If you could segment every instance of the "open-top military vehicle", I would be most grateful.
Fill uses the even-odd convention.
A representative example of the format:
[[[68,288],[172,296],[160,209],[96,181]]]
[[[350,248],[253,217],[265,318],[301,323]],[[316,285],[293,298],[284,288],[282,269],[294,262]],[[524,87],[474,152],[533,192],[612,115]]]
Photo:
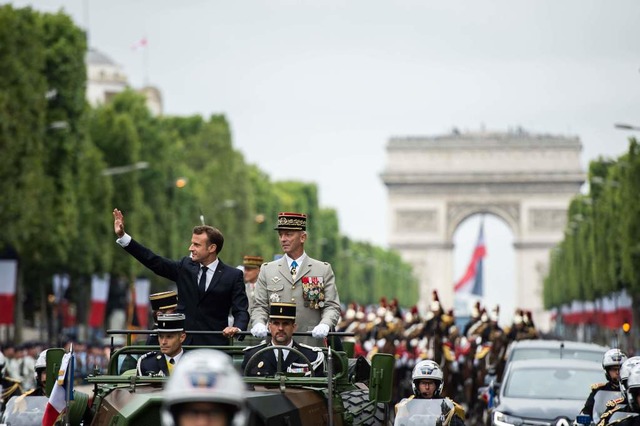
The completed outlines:
[[[328,375],[324,377],[309,377],[283,372],[276,373],[275,377],[243,377],[249,390],[247,394],[248,426],[272,425],[379,425],[388,424],[389,406],[391,399],[393,375],[395,360],[391,354],[375,354],[370,365],[365,359],[354,360],[348,357],[346,352],[324,348]],[[153,348],[148,346],[128,345],[113,352],[106,374],[90,376],[86,380],[94,386],[91,426],[117,425],[156,426],[161,423],[162,390],[167,377],[138,377],[134,368],[136,359]],[[230,355],[239,370],[243,359],[243,346],[212,347]],[[278,346],[269,346],[262,350],[276,350]],[[197,347],[184,346],[186,351]],[[248,368],[253,361],[249,360]]]

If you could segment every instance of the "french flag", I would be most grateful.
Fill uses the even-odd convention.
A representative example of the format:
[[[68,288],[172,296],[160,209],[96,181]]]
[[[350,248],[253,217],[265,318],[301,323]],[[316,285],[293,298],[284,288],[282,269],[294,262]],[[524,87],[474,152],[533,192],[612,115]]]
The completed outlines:
[[[131,46],[132,50],[140,50],[146,48],[148,45],[148,41],[146,37],[144,37],[137,41]]]
[[[132,289],[131,299],[129,311],[129,325],[138,328],[143,329],[147,328],[149,312],[149,298],[150,280],[146,278],[137,278]]]
[[[65,409],[68,401],[73,399],[73,388],[74,366],[75,358],[71,348],[71,352],[67,353],[63,356],[58,376],[51,393],[50,397],[46,406],[42,421],[42,426],[53,426],[60,415]]]
[[[481,221],[479,233],[477,242],[469,264],[463,277],[455,284],[454,291],[457,293],[470,293],[479,296],[483,296],[483,259],[486,254],[486,248],[484,238],[484,221]]]
[[[91,308],[89,322],[89,326],[95,328],[102,327],[104,322],[107,301],[109,289],[109,276],[107,275],[102,276],[95,275],[92,277]]]
[[[17,269],[18,265],[16,260],[0,260],[0,306],[3,306],[0,310],[0,325],[10,325],[14,324],[14,312],[17,275]]]

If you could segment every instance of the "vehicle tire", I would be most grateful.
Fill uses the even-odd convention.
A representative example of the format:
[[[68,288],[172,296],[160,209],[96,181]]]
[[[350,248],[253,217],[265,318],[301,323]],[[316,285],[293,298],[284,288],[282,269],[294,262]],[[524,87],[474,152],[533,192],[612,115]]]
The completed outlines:
[[[369,402],[369,390],[355,390],[341,393],[344,409],[349,412],[353,413],[353,425],[373,426],[382,425],[385,417],[385,406],[383,403],[379,403],[375,406],[371,405],[364,410],[358,412],[361,407]],[[371,414],[375,414],[371,418],[367,419]]]

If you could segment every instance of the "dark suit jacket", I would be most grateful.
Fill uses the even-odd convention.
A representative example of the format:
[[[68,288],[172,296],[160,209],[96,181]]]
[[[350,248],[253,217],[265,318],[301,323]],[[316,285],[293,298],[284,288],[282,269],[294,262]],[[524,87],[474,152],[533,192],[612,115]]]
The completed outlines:
[[[198,275],[201,265],[187,256],[177,261],[165,258],[156,254],[133,239],[125,249],[141,263],[155,273],[176,283],[178,292],[178,303],[177,312],[185,314],[185,327],[188,335],[183,345],[228,345],[230,340],[221,335],[189,335],[188,331],[221,331],[228,326],[228,316],[230,309],[234,319],[234,326],[246,332],[249,320],[248,303],[244,282],[243,273],[237,268],[226,265],[220,260],[213,277],[204,295],[200,295],[198,289]]]
[[[252,364],[248,373],[249,376],[274,376],[277,370],[277,350],[263,352]],[[293,347],[303,353],[311,363],[314,370],[313,375],[319,377],[324,375],[324,355],[321,349],[298,343],[294,341]],[[289,367],[295,370],[300,369],[308,369],[306,361],[296,353],[290,351],[285,359],[281,362],[281,372],[286,373]],[[272,344],[263,343],[256,346],[245,348],[242,366],[242,372],[244,372],[249,360],[259,350]]]

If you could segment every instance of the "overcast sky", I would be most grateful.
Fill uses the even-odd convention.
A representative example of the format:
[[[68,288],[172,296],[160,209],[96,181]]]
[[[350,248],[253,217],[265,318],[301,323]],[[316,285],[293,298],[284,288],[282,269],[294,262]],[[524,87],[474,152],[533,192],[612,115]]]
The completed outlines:
[[[66,10],[79,25],[90,28],[90,44],[121,64],[134,88],[146,81],[162,90],[165,113],[178,115],[224,113],[232,126],[234,145],[274,179],[310,180],[319,184],[321,205],[337,209],[343,233],[355,239],[387,245],[386,191],[379,176],[385,166],[385,145],[391,136],[444,134],[453,129],[502,131],[522,125],[527,131],[580,137],[584,146],[583,164],[600,155],[617,156],[626,152],[628,132],[613,129],[616,121],[640,125],[640,0],[551,0],[387,1],[373,0],[255,1],[187,0],[45,0],[12,2],[19,6],[30,4],[42,11]],[[486,278],[505,286],[514,278],[503,277],[506,259],[513,264],[512,235],[498,220],[489,220],[486,232],[488,251]],[[456,277],[462,273],[471,249],[461,246],[475,243],[477,225],[464,223],[456,235]],[[148,40],[146,73],[143,53],[130,47],[145,36]]]

